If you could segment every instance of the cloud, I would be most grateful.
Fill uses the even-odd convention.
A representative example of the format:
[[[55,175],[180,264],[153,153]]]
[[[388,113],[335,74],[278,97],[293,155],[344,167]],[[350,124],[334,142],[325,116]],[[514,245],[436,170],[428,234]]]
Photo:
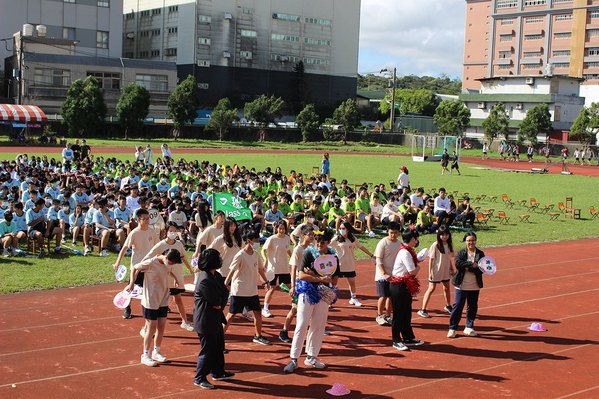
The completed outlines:
[[[360,73],[376,71],[382,68],[396,67],[399,75],[421,75],[437,76],[442,73],[461,79],[462,69],[465,22],[466,2],[461,0],[362,0],[360,36],[360,53],[358,69]]]

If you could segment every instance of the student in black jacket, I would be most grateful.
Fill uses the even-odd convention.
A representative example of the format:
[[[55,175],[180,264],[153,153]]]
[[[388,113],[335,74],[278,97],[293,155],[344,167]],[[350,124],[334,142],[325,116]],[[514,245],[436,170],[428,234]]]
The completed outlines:
[[[206,249],[200,256],[197,267],[202,271],[195,286],[194,301],[194,312],[193,316],[194,330],[198,335],[201,345],[201,349],[198,356],[196,373],[194,384],[206,389],[212,389],[215,387],[206,379],[210,372],[214,381],[218,381],[232,378],[236,374],[225,371],[224,348],[224,339],[223,324],[227,323],[222,311],[227,303],[229,292],[224,283],[224,279],[217,270],[223,265],[218,251],[214,249]]]

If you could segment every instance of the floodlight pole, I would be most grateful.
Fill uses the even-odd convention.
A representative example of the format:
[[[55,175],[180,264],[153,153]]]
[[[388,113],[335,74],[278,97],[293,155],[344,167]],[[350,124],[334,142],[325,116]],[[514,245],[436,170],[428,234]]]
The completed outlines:
[[[393,71],[392,90],[392,99],[390,119],[390,132],[393,132],[394,130],[395,107],[395,103],[396,73],[396,68],[393,68],[392,73]],[[381,73],[386,72],[392,72],[388,69],[384,69],[380,71]]]

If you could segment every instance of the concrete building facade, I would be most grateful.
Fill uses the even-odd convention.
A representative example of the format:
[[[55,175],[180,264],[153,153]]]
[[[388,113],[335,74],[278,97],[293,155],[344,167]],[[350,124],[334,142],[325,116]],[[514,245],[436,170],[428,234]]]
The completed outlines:
[[[13,34],[22,30],[24,24],[30,24],[34,26],[42,25],[46,26],[46,38],[63,39],[77,41],[74,49],[75,55],[119,58],[122,54],[122,26],[123,0],[0,0],[0,39],[12,38]],[[12,50],[9,44],[8,51],[4,45],[0,45],[0,60],[12,56]]]
[[[480,90],[485,78],[514,75],[542,75],[548,64],[553,66],[555,75],[571,76],[584,79],[584,85],[599,85],[599,0],[467,0],[466,25],[463,70],[463,88],[469,90]],[[599,92],[599,86],[586,91]]]
[[[298,61],[303,60],[305,67],[305,81],[310,87],[312,96],[320,101],[333,102],[355,97],[357,80],[358,48],[361,0],[218,0],[199,0],[190,2],[183,0],[124,0],[123,19],[123,57],[152,60],[176,61],[180,80],[191,74],[197,78],[201,99],[212,103],[225,96],[247,102],[262,94],[285,96],[292,70]]]

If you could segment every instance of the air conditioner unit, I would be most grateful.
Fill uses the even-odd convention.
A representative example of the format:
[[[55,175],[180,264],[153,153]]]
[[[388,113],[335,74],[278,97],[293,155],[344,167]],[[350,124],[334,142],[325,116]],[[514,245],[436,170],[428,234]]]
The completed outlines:
[[[229,13],[224,13],[224,19],[232,20],[230,19],[232,19],[232,15]]]
[[[231,53],[227,51],[224,51],[223,54],[223,58],[229,58],[231,57]]]
[[[128,39],[133,39],[135,36],[136,35],[132,32],[129,33],[127,33],[126,36]]]
[[[478,108],[481,109],[485,109],[486,107],[486,103],[484,102],[479,102],[478,104]]]
[[[523,104],[521,103],[517,103],[515,106],[516,109],[521,110],[523,109]]]
[[[290,59],[286,56],[281,56],[280,59],[281,62],[286,62]]]
[[[525,83],[530,85],[534,84],[534,78],[530,77],[528,78],[526,78]]]

